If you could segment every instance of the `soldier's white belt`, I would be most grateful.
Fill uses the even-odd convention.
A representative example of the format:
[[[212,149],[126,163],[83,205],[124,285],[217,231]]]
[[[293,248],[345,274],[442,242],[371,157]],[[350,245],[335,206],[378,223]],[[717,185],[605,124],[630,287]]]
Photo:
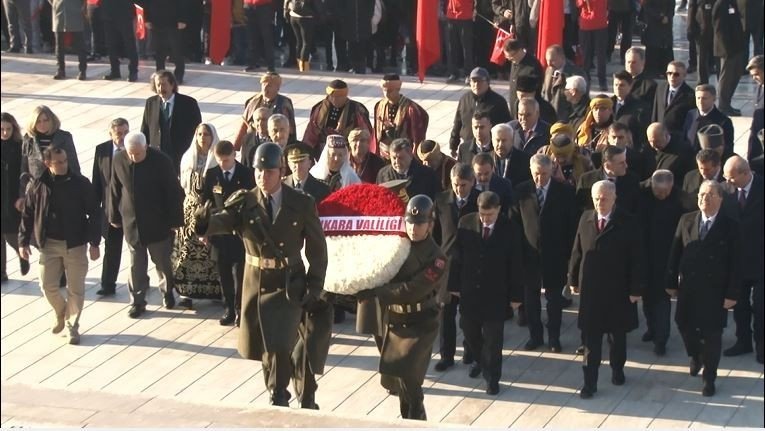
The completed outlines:
[[[245,260],[247,264],[257,267],[261,269],[280,269],[285,268],[279,260],[272,258],[263,258],[247,254],[245,257]],[[286,258],[286,263],[288,267],[293,264],[294,259]]]

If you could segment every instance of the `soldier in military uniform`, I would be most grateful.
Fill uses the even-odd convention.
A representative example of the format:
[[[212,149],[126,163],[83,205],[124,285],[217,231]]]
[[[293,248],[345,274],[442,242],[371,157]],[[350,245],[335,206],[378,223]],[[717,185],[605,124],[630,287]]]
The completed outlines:
[[[323,301],[309,309],[305,309],[298,329],[299,337],[292,354],[294,388],[302,408],[319,409],[314,399],[317,386],[314,374],[323,374],[325,364],[330,344],[334,312],[332,304]],[[329,187],[312,176],[308,172],[312,164],[311,153],[311,147],[301,142],[297,142],[286,147],[287,161],[292,174],[283,178],[284,184],[312,197],[317,205],[330,194]]]
[[[261,361],[266,385],[271,395],[271,404],[286,407],[291,396],[287,389],[292,371],[291,356],[298,339],[298,328],[304,311],[323,305],[320,299],[327,267],[327,250],[326,243],[313,198],[282,185],[281,176],[282,149],[275,143],[264,143],[255,152],[255,178],[257,186],[254,190],[235,192],[225,203],[224,210],[210,215],[208,206],[198,213],[198,233],[213,236],[235,232],[242,237],[246,251],[242,303],[241,331],[239,337],[238,351],[243,358]],[[308,265],[307,271],[300,254],[304,244]]]
[[[326,88],[327,97],[312,107],[308,122],[302,141],[313,148],[313,158],[318,159],[325,144],[327,135],[338,134],[342,135],[347,139],[350,131],[356,128],[364,128],[372,135],[373,129],[369,119],[369,113],[366,107],[361,103],[348,98],[349,89],[347,84],[341,80],[333,80]],[[371,151],[376,153],[376,146],[372,142]]]
[[[382,377],[381,382],[387,390],[398,392],[402,418],[426,420],[422,388],[434,341],[438,333],[438,320],[439,310],[436,296],[445,278],[447,258],[430,235],[434,224],[432,199],[424,195],[417,195],[410,200],[406,209],[406,230],[411,242],[410,252],[402,267],[390,283],[371,289],[359,291],[356,298],[362,303],[376,300],[387,309],[387,325],[384,336],[379,367]]]

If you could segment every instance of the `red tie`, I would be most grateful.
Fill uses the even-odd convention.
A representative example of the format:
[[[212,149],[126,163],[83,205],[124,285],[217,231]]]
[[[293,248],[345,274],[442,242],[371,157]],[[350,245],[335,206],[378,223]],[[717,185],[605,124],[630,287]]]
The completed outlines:
[[[483,229],[483,240],[487,240],[489,238],[491,231],[490,227],[486,226],[484,226]]]
[[[604,218],[602,218],[598,220],[597,228],[599,233],[603,231],[605,227],[606,223],[606,219]]]

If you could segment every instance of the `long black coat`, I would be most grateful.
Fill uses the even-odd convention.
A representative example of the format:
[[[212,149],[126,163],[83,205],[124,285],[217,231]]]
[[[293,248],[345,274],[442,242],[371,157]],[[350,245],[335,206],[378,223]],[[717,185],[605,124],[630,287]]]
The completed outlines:
[[[624,176],[616,178],[616,205],[623,210],[633,214],[636,212],[640,184],[638,178],[630,172]],[[580,177],[577,183],[576,193],[577,197],[577,203],[581,210],[593,209],[593,204],[591,194],[591,188],[598,181],[606,179],[606,175],[602,168],[587,172]]]
[[[668,144],[663,150],[659,151],[652,148],[646,150],[655,156],[655,170],[662,169],[670,170],[676,179],[684,178],[687,173],[697,168],[696,165],[694,155],[685,143],[678,135],[673,135]]]
[[[332,14],[337,17],[344,25],[339,29],[345,40],[354,42],[367,41],[372,35],[371,21],[373,16],[375,4],[375,0],[358,0],[349,2],[338,0],[331,10]]]
[[[672,46],[672,30],[674,11],[674,2],[670,0],[645,0],[642,4],[640,15],[640,19],[645,23],[646,29],[643,33],[641,42],[648,47],[668,48]],[[662,23],[662,17],[668,18],[666,23]]]
[[[633,96],[628,95],[624,100],[624,104],[614,116],[614,121],[626,125],[630,130],[635,150],[642,150],[647,141],[646,132],[650,110],[650,106],[641,100]],[[616,97],[611,97],[615,107],[617,102]]]
[[[681,196],[682,192],[677,189],[673,189],[669,196],[663,200],[658,200],[654,195],[650,186],[641,188],[639,203],[638,219],[642,226],[645,261],[646,287],[643,298],[644,302],[649,303],[666,297],[665,286],[668,259],[673,237],[679,220],[684,212]]]
[[[17,233],[20,221],[20,213],[16,209],[14,205],[17,200],[21,197],[20,192],[21,156],[21,142],[9,140],[7,141],[2,141],[0,148],[2,155],[0,161],[2,172],[0,188],[1,193],[0,204],[1,215],[0,220],[2,233]]]
[[[503,321],[508,304],[512,301],[520,302],[523,295],[522,282],[522,234],[519,224],[501,213],[494,226],[494,230],[488,240],[482,239],[482,224],[477,212],[463,217],[459,221],[455,256],[452,264],[460,275],[460,313],[477,321]]]
[[[446,190],[437,194],[434,200],[434,212],[435,222],[433,232],[433,238],[450,260],[455,256],[455,244],[456,244],[459,220],[464,216],[478,211],[477,202],[478,190],[472,189],[466,200],[465,205],[459,210],[456,197],[452,190]],[[450,265],[449,275],[446,289],[450,292],[459,292],[459,274],[454,272],[455,266]],[[448,299],[442,295],[443,302]]]
[[[509,152],[509,163],[505,163],[504,170],[500,171],[500,160],[494,152],[495,176],[509,181],[513,185],[519,184],[523,182],[531,179],[530,164],[530,156],[527,152],[514,148]]]
[[[715,107],[705,116],[700,116],[698,109],[693,109],[689,111],[684,122],[683,133],[683,137],[686,141],[688,146],[696,153],[701,150],[697,132],[704,127],[711,124],[717,124],[723,129],[724,147],[722,158],[723,162],[732,155],[734,154],[734,128],[731,119]]]
[[[597,213],[593,210],[584,212],[580,219],[569,265],[569,284],[580,288],[580,303],[578,321],[578,326],[582,331],[595,332],[613,332],[630,331],[638,327],[637,306],[629,301],[629,296],[641,296],[643,292],[643,254],[639,224],[632,217],[615,207],[610,220],[601,234],[597,230]]]
[[[669,83],[665,80],[657,83],[652,111],[651,122],[661,122],[673,133],[682,133],[686,115],[691,110],[695,108],[695,93],[687,83],[683,83],[679,88],[671,103],[667,105],[667,99],[669,92]]]
[[[545,200],[541,212],[538,203],[534,181],[526,181],[515,187],[514,194],[516,201],[512,208],[511,218],[521,223],[524,235],[523,248],[523,263],[524,285],[531,287],[561,288],[566,284],[567,267],[576,231],[579,215],[575,202],[575,189],[568,184],[550,180]]]
[[[764,193],[765,188],[762,176],[756,175],[755,176],[743,210],[739,212],[739,222],[741,230],[741,238],[746,240],[742,242],[741,272],[743,280],[749,282],[762,279],[764,275],[763,262],[763,253],[765,249],[765,244],[763,232],[764,208]]]
[[[146,22],[152,23],[154,25],[165,27],[175,27],[180,22],[188,23],[190,18],[188,15],[192,8],[190,0],[143,0],[144,12]],[[104,3],[110,3],[108,0]]]
[[[654,100],[657,84],[655,80],[642,73],[634,77],[631,91],[629,95],[642,100],[647,106],[646,118],[650,119],[652,115],[650,111]]]
[[[433,199],[437,193],[441,191],[441,187],[440,180],[434,171],[430,168],[423,165],[415,160],[413,160],[407,173],[407,177],[412,180],[406,188],[406,192],[410,198],[419,194],[423,194]],[[401,179],[391,165],[387,165],[378,171],[377,183],[381,184],[392,180]]]
[[[500,95],[490,88],[483,95],[477,96],[469,90],[460,98],[453,122],[452,130],[450,135],[449,146],[451,151],[455,152],[460,144],[460,140],[467,142],[473,142],[473,135],[471,127],[472,123],[472,116],[477,112],[488,112],[492,125],[509,122],[512,118],[508,107],[507,101]]]
[[[510,108],[510,114],[512,119],[517,119],[518,110],[517,86],[517,80],[521,77],[529,77],[535,79],[537,83],[536,94],[541,92],[544,76],[544,72],[539,61],[531,52],[527,52],[523,59],[518,64],[512,64],[509,79],[510,84],[509,87],[508,104]]]
[[[149,97],[146,101],[141,128],[141,132],[145,135],[148,145],[162,150],[172,161],[177,175],[179,171],[181,158],[192,143],[197,126],[201,123],[201,113],[197,101],[192,97],[176,93],[169,126],[163,118],[162,109],[162,99],[157,95]]]
[[[128,244],[135,247],[163,240],[169,237],[172,228],[183,226],[183,203],[185,195],[175,174],[170,159],[157,149],[148,147],[145,159],[139,163],[130,162],[126,151],[119,152],[113,158],[111,181],[109,185],[109,223],[121,224]]]
[[[723,307],[724,298],[738,300],[738,248],[739,234],[737,222],[719,212],[704,241],[699,238],[701,218],[700,210],[682,216],[678,224],[671,248],[668,264],[666,287],[670,289],[678,289],[678,297],[675,320],[681,330],[688,330],[699,328],[710,330],[718,330],[726,327],[727,311]]]
[[[716,57],[730,57],[745,52],[748,41],[748,35],[744,34],[742,19],[736,0],[716,0],[712,9],[712,16],[714,33],[713,46],[713,52]],[[729,13],[732,8],[733,13]]]

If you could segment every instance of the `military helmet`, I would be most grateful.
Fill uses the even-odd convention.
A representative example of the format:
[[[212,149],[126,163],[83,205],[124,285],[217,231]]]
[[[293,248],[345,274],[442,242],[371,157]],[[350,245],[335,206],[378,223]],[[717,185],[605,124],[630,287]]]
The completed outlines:
[[[434,205],[432,200],[427,195],[420,194],[411,198],[408,203],[406,209],[406,221],[410,223],[417,224],[427,223],[433,219],[433,209]]]
[[[279,169],[282,165],[282,149],[278,144],[271,142],[266,142],[257,147],[254,158],[253,165],[254,168],[263,170],[268,169]]]

